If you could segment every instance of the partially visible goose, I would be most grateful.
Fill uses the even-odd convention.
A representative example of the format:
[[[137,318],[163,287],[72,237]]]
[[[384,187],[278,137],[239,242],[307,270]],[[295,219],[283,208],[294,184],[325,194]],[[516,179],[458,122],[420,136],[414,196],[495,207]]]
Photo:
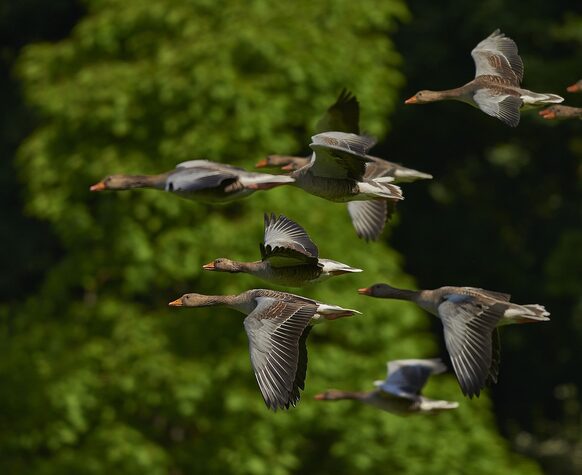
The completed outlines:
[[[227,306],[248,315],[243,322],[248,337],[251,362],[262,396],[268,408],[275,410],[295,406],[300,397],[300,390],[304,389],[307,365],[307,357],[306,340],[313,325],[324,320],[332,320],[361,313],[357,311],[323,303],[289,293],[262,289],[253,289],[237,295],[211,296],[189,293],[169,303],[170,306],[201,307],[214,306]]]
[[[295,181],[291,184],[317,196],[334,202],[350,202],[349,211],[358,236],[368,240],[373,240],[378,238],[385,224],[388,208],[403,198],[400,188],[390,183],[391,177],[366,177],[366,163],[371,161],[367,156],[367,151],[375,144],[375,140],[370,137],[341,132],[325,132],[312,137],[311,147],[313,151],[310,162],[290,175]]]
[[[370,287],[357,290],[361,294],[381,298],[397,299],[412,301],[428,312],[440,318],[444,328],[445,344],[463,394],[469,397],[478,396],[488,381],[497,382],[500,346],[497,327],[508,324],[547,321],[549,314],[543,306],[535,304],[519,305],[510,302],[510,295],[478,288],[449,286],[436,289],[418,291],[398,289],[385,284],[376,284]]]
[[[539,112],[540,116],[547,120],[562,119],[582,119],[582,108],[573,107],[561,105],[555,105],[547,108]]]
[[[224,164],[203,160],[193,160],[178,164],[175,170],[157,175],[111,175],[100,182],[90,187],[90,191],[117,190],[125,190],[137,188],[153,188],[173,193],[184,198],[208,202],[225,202],[241,198],[251,194],[255,191],[268,189],[293,182],[293,178],[286,176],[279,176],[245,171],[244,169]]]
[[[570,92],[574,93],[575,92],[582,92],[582,79],[572,85],[568,87],[567,86],[567,91]]]
[[[367,155],[365,157],[371,161],[366,164],[365,178],[384,177],[393,177],[392,183],[410,183],[422,179],[433,179],[432,175],[409,168],[393,162],[388,161],[378,157]],[[284,171],[296,171],[309,163],[310,157],[287,156],[281,155],[270,155],[255,164],[256,168],[277,167]]]
[[[349,399],[356,400],[394,414],[403,415],[418,413],[428,413],[458,408],[458,402],[453,402],[441,400],[433,400],[420,395],[430,375],[444,373],[447,369],[440,359],[411,359],[409,360],[395,360],[387,363],[387,378],[383,381],[375,381],[376,390],[369,392],[360,392],[329,390],[315,396],[316,400],[332,401]]]
[[[546,93],[536,93],[520,87],[523,76],[523,63],[518,53],[517,44],[497,29],[488,37],[477,45],[471,52],[476,68],[475,79],[461,87],[449,90],[439,91],[424,90],[417,93],[412,97],[405,101],[406,104],[421,104],[444,100],[456,100],[467,103],[480,109],[487,114],[497,118],[512,127],[516,127],[520,119],[520,107],[525,106],[541,106],[554,103],[559,103],[564,100],[560,95]]]
[[[362,272],[361,269],[354,268],[340,262],[318,257],[318,249],[303,228],[295,222],[283,216],[276,218],[274,214],[269,215],[264,214],[264,241],[260,246],[262,260],[253,262],[241,262],[223,258],[217,259],[203,266],[204,270],[237,273],[242,272],[250,274],[269,282],[292,287],[301,287],[307,284],[323,281],[333,276],[349,273]]]

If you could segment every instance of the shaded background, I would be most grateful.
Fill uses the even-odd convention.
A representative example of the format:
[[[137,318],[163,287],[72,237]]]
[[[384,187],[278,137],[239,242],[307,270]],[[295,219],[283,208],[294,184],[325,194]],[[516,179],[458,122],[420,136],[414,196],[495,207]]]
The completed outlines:
[[[0,466],[5,473],[231,473],[252,474],[393,472],[407,474],[582,473],[580,343],[582,339],[581,122],[547,123],[527,112],[515,130],[464,105],[449,103],[404,108],[402,100],[422,88],[457,87],[474,75],[470,49],[498,26],[518,43],[526,67],[524,87],[566,95],[568,104],[582,106],[582,96],[568,95],[564,88],[582,76],[582,15],[568,2],[459,2],[347,1],[295,2],[293,6],[258,0],[246,3],[166,0],[9,1],[1,5],[0,137],[3,216],[1,223],[0,327]],[[109,173],[155,173],[188,159],[206,158],[249,167],[267,153],[303,152],[314,123],[345,85],[360,98],[363,129],[382,138],[373,153],[435,175],[435,180],[405,186],[406,199],[381,243],[366,244],[356,239],[344,208],[292,189],[277,189],[222,208],[191,203],[154,191],[91,195],[86,188]],[[250,368],[241,316],[231,311],[166,309],[167,302],[187,291],[234,293],[262,284],[249,277],[201,273],[200,265],[220,255],[249,260],[257,257],[264,211],[283,213],[305,225],[324,255],[366,269],[361,275],[343,277],[303,291],[308,296],[362,310],[365,316],[318,326],[310,336],[307,387],[300,405],[287,413],[270,414],[262,403]],[[544,304],[552,313],[552,323],[504,329],[502,337],[502,364],[499,384],[475,401],[463,400],[452,375],[435,378],[427,388],[428,395],[461,401],[460,410],[434,417],[401,418],[349,403],[317,404],[310,397],[328,387],[363,390],[383,376],[386,359],[444,355],[439,323],[409,304],[360,298],[353,289],[378,281],[429,288],[448,284],[471,285],[512,293],[516,302]]]

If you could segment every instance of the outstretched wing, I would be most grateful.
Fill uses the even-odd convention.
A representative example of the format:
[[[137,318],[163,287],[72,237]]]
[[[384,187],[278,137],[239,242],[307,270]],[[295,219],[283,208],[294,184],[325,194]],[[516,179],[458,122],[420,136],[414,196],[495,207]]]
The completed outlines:
[[[348,211],[357,234],[362,239],[374,241],[380,236],[385,225],[389,203],[385,200],[370,200],[368,201],[351,201],[347,203]],[[394,207],[394,203],[390,203],[390,207]]]
[[[471,54],[474,60],[476,68],[476,77],[481,76],[498,76],[504,84],[520,87],[519,86],[523,78],[523,63],[518,53],[518,49],[516,43],[502,33],[497,29],[488,37],[482,41],[472,50]]]
[[[448,294],[438,308],[438,313],[444,327],[445,342],[454,370],[463,393],[469,397],[478,396],[484,386],[492,368],[492,334],[506,308],[506,304],[496,303],[488,305],[469,295],[457,294]]]
[[[300,399],[299,389],[304,388],[305,369],[301,365],[306,366],[307,356],[305,347],[300,348],[300,342],[316,310],[317,306],[286,302],[268,297],[258,297],[257,306],[244,320],[244,324],[249,340],[249,347],[252,367],[266,406],[275,411],[280,408],[288,408]]]
[[[326,112],[316,125],[315,132],[317,134],[324,132],[335,131],[359,134],[359,103],[356,97],[347,89],[343,89],[335,103],[328,108]]]
[[[499,119],[511,127],[515,127],[519,124],[520,118],[520,109],[523,103],[520,97],[500,92],[491,88],[480,89],[474,94],[473,98],[475,102],[482,111],[489,115]]]
[[[311,172],[316,176],[344,179],[349,178],[360,182],[366,170],[366,164],[371,160],[366,157],[367,151],[377,142],[373,138],[349,133],[337,132],[327,132],[313,136],[310,146],[314,152],[311,162]]]
[[[317,263],[318,253],[318,249],[314,242],[310,239],[306,231],[298,224],[282,215],[277,218],[274,214],[269,215],[265,214],[264,218],[265,222],[265,227],[264,242],[261,246],[261,253],[263,260],[268,258],[272,265],[280,265],[284,266],[311,263]]]
[[[410,360],[396,360],[387,363],[388,372],[386,380],[376,385],[384,392],[397,396],[412,399],[416,399],[420,395],[421,391],[431,374],[437,374],[446,371],[446,367],[440,359],[414,359]]]

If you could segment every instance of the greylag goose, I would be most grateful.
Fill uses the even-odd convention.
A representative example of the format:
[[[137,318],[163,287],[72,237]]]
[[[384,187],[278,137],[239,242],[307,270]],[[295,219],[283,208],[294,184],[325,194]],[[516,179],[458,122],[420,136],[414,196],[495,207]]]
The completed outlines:
[[[318,249],[303,228],[295,222],[283,216],[276,218],[274,214],[270,216],[264,214],[264,241],[260,246],[262,260],[253,262],[239,262],[224,258],[217,259],[203,266],[204,270],[237,273],[242,272],[250,274],[267,281],[282,285],[293,287],[301,287],[307,284],[323,281],[333,276],[363,271],[333,260],[318,258]]]
[[[381,201],[350,201],[347,205],[351,220],[358,236],[367,240],[376,240],[382,232],[386,221],[391,215],[395,207],[395,202]],[[360,109],[356,97],[344,89],[334,104],[329,107],[316,126],[315,133],[320,134],[324,132],[342,132],[356,134],[360,133],[359,123]],[[374,157],[366,155],[364,179],[369,180],[376,178],[393,177],[393,183],[402,182],[410,182],[420,179],[431,179],[431,175],[420,172]],[[283,155],[271,155],[255,164],[257,168],[270,167],[280,167],[286,171],[296,171],[310,164],[311,157],[299,157]]]
[[[570,92],[574,93],[575,92],[582,92],[582,79],[572,85],[567,87],[567,91]]]
[[[117,190],[125,190],[137,188],[152,188],[166,191],[188,199],[210,202],[226,202],[247,196],[257,190],[264,190],[295,181],[292,177],[249,172],[237,167],[205,160],[193,160],[178,164],[175,170],[157,175],[112,175],[90,187],[90,191]]]
[[[292,184],[313,195],[335,202],[350,202],[349,211],[358,236],[367,240],[377,239],[383,229],[387,214],[387,208],[403,198],[400,188],[390,183],[392,177],[366,177],[366,163],[372,161],[366,157],[368,149],[375,144],[375,140],[369,137],[343,132],[325,132],[312,137],[311,147],[313,151],[309,164],[291,173],[290,176],[295,180]]]
[[[169,303],[170,306],[200,307],[217,306],[225,306],[239,311],[247,315],[244,321],[244,326],[248,337],[251,362],[262,396],[268,408],[274,410],[295,406],[300,397],[300,390],[304,389],[307,365],[307,355],[306,342],[311,326],[324,320],[332,320],[361,313],[357,311],[323,303],[289,293],[262,289],[253,289],[237,295],[211,296],[189,293]]]
[[[496,328],[505,324],[536,322],[549,320],[548,313],[543,306],[535,304],[519,305],[510,302],[510,295],[476,288],[447,286],[432,290],[415,291],[398,289],[385,284],[376,284],[370,287],[357,290],[361,294],[381,298],[397,299],[412,301],[428,312],[438,317],[443,323],[445,344],[463,394],[471,398],[480,394],[487,381],[497,382],[499,366],[499,335]]]
[[[396,184],[401,183],[410,183],[422,179],[433,179],[432,175],[409,168],[403,166],[374,156],[366,155],[366,158],[370,160],[366,165],[365,178],[382,177],[393,177],[392,183]],[[277,167],[284,171],[296,171],[309,163],[311,157],[304,157],[277,155],[270,155],[266,158],[256,163],[256,168]]]
[[[521,88],[520,84],[523,78],[523,63],[518,53],[517,44],[497,29],[488,37],[479,43],[471,52],[476,68],[475,79],[461,87],[442,91],[423,90],[406,100],[404,104],[421,104],[444,100],[456,100],[467,103],[480,109],[487,114],[497,118],[512,127],[516,127],[520,119],[520,110],[522,106],[531,107],[562,102],[564,99],[559,95],[547,93],[537,93]]]
[[[360,392],[329,390],[315,396],[316,400],[332,401],[349,399],[356,400],[394,414],[403,415],[415,413],[428,413],[458,408],[458,402],[453,402],[441,400],[432,400],[421,395],[421,391],[431,374],[439,374],[445,372],[447,368],[440,359],[411,359],[409,360],[395,360],[387,363],[387,378],[383,381],[375,381],[376,390],[369,392]]]
[[[573,107],[561,105],[555,105],[547,108],[539,112],[540,116],[547,120],[562,119],[576,119],[574,118],[582,119],[582,108]]]

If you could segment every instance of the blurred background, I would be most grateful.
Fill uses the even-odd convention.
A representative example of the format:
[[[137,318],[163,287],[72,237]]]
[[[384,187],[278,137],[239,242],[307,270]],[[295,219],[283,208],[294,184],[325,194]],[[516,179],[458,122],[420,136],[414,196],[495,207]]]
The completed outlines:
[[[565,93],[565,88],[582,77],[582,6],[569,1],[364,0],[215,2],[207,0],[5,0],[0,6],[0,193],[3,204],[0,239],[0,467],[3,473],[65,474],[324,474],[385,473],[412,474],[582,474],[582,220],[582,122],[544,123],[535,113],[525,113],[517,130],[457,102],[405,107],[402,101],[418,90],[458,87],[475,75],[470,50],[497,27],[517,42],[525,64],[525,88],[564,95],[568,105],[582,106],[582,95]],[[111,173],[155,173],[169,170],[180,161],[203,158],[249,167],[269,153],[307,153],[312,126],[345,86],[356,94],[362,107],[362,129],[381,138],[373,154],[434,175],[434,181],[404,185],[406,197],[380,242],[367,244],[356,238],[344,207],[284,186],[227,206],[207,206],[154,191],[90,194],[87,187]],[[301,223],[319,246],[322,255],[366,270],[300,291],[319,300],[361,310],[365,315],[319,326],[311,333],[306,390],[297,408],[273,414],[264,407],[251,370],[241,314],[219,309],[168,309],[167,303],[185,292],[234,293],[265,285],[248,276],[202,273],[201,265],[217,257],[257,259],[264,212],[283,213]],[[463,398],[452,374],[432,378],[426,395],[461,402],[459,410],[433,417],[401,418],[353,403],[318,403],[311,398],[323,389],[369,390],[373,380],[384,378],[386,359],[445,356],[440,322],[410,304],[362,298],[354,289],[382,281],[417,288],[468,285],[512,293],[515,302],[544,304],[552,313],[551,323],[503,329],[500,382],[474,401]]]

